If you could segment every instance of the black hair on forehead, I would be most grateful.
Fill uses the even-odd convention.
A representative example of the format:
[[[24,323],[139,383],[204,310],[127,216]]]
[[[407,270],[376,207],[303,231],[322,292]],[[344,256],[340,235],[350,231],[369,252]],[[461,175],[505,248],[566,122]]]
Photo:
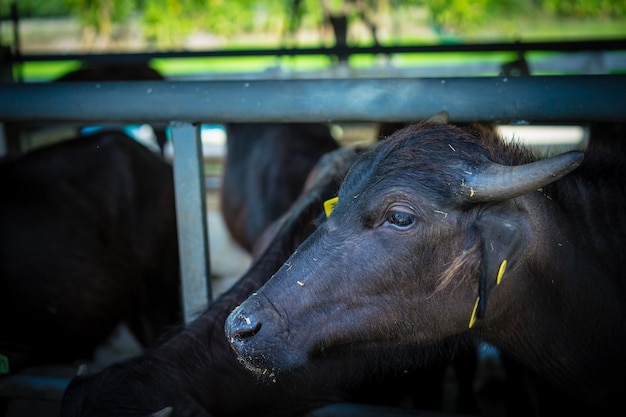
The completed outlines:
[[[431,182],[433,187],[441,187],[438,184],[451,182],[456,176],[454,167],[468,160],[477,159],[485,153],[476,143],[472,135],[465,131],[452,125],[436,123],[423,123],[410,126],[396,132],[386,140],[382,142],[374,149],[362,157],[355,165],[346,179],[342,188],[356,192],[364,186],[371,186],[380,180],[392,176],[400,182],[405,181]]]
[[[470,124],[462,126],[440,123],[422,122],[397,131],[371,151],[363,156],[353,167],[342,188],[345,192],[356,193],[364,192],[366,187],[371,188],[384,179],[392,179],[394,184],[401,185],[408,182],[419,185],[425,192],[432,191],[431,196],[445,199],[450,198],[455,189],[451,185],[459,183],[464,175],[463,171],[470,170],[487,160],[507,165],[517,165],[529,162],[535,159],[530,151],[519,146],[505,143],[492,126],[481,124]]]

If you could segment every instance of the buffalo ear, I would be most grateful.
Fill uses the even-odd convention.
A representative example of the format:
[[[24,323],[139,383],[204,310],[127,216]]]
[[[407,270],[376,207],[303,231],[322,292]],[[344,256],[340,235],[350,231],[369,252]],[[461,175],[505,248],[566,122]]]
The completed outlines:
[[[526,246],[526,229],[524,225],[524,216],[520,213],[510,212],[500,212],[486,209],[474,223],[477,229],[481,239],[482,258],[481,273],[479,288],[478,313],[479,319],[484,316],[487,300],[491,292],[506,276],[506,270],[512,268],[524,251]]]

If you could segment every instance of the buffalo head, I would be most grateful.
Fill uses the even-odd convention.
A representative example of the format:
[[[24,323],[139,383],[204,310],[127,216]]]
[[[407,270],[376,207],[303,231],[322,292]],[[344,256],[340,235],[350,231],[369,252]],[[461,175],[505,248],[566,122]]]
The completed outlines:
[[[526,268],[524,261],[534,251],[540,250],[532,236],[536,220],[551,202],[538,190],[567,174],[580,164],[583,153],[575,151],[537,162],[526,149],[504,144],[491,129],[479,126],[461,128],[445,123],[425,122],[397,132],[355,163],[342,184],[333,212],[297,250],[268,282],[231,313],[226,322],[226,336],[243,364],[256,373],[273,375],[302,366],[315,357],[368,355],[410,349],[418,350],[476,328],[490,326],[488,320],[498,321],[501,308],[498,299],[511,298],[515,280],[507,278]],[[525,201],[527,195],[542,197],[540,204]],[[487,299],[491,300],[489,314],[485,315]]]

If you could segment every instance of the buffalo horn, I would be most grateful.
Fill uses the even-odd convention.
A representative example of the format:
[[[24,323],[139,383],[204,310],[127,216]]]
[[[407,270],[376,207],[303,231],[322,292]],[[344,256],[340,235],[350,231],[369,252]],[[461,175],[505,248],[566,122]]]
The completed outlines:
[[[77,370],[77,372],[76,376],[79,377],[84,377],[89,376],[89,370],[86,364],[80,364]]]
[[[427,121],[428,122],[434,123],[445,124],[449,123],[449,113],[446,111],[441,111],[430,117]]]
[[[489,162],[480,167],[478,171],[466,176],[460,188],[460,195],[463,202],[476,202],[499,201],[516,197],[536,190],[561,178],[579,166],[584,156],[581,151],[570,151],[557,156],[518,166],[508,166]]]
[[[172,415],[173,408],[171,407],[166,407],[150,415],[149,417],[168,417]]]

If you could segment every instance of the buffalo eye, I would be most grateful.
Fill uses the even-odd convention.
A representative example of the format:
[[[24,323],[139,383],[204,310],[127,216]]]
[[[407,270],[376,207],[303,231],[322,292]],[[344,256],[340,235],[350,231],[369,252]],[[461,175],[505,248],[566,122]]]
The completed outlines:
[[[414,224],[415,218],[413,214],[401,211],[389,211],[387,215],[385,223],[399,229],[407,229]]]

